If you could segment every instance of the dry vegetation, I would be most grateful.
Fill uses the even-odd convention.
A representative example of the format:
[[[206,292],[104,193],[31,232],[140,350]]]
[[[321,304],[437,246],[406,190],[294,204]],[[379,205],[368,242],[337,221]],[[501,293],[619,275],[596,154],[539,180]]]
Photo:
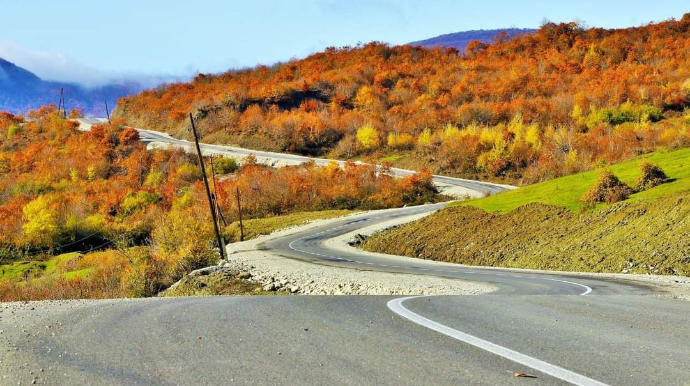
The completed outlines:
[[[7,113],[0,114],[0,129],[8,134],[0,136],[0,294],[0,300],[150,296],[166,288],[192,270],[216,263],[218,257],[213,244],[213,233],[200,171],[195,157],[180,151],[157,150],[150,153],[138,139],[138,132],[115,121],[112,125],[96,125],[87,133],[76,131],[76,123],[63,119],[53,105],[30,112],[34,120],[23,125],[24,118]],[[216,160],[217,171],[235,172],[222,181],[211,181],[226,219],[231,224],[227,235],[232,235],[232,222],[238,219],[235,191],[240,190],[244,218],[248,220],[249,236],[280,227],[280,218],[257,222],[253,220],[305,211],[372,209],[423,203],[438,199],[429,172],[400,179],[374,172],[376,168],[349,163],[342,168],[336,164],[320,167],[313,164],[274,169],[247,162],[239,171],[235,163]],[[287,219],[296,224],[321,215],[312,214]],[[92,253],[54,256],[73,251]],[[330,211],[323,216],[336,215]]]
[[[185,116],[193,110],[206,140],[272,150],[392,162],[396,166],[416,168],[426,164],[434,173],[531,183],[610,164],[662,147],[686,147],[690,135],[684,110],[690,103],[690,59],[687,46],[690,35],[690,13],[680,19],[625,29],[584,29],[576,23],[545,24],[537,32],[509,39],[500,34],[491,44],[472,42],[463,54],[454,49],[432,49],[371,43],[354,47],[330,48],[301,60],[214,75],[199,74],[192,82],[171,84],[120,100],[117,113],[131,124],[169,132],[177,136],[189,136]]]

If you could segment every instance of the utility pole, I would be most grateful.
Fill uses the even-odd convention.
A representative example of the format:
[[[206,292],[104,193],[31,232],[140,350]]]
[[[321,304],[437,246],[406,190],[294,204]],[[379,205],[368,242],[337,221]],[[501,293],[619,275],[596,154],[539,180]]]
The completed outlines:
[[[216,236],[220,254],[222,260],[227,260],[225,244],[220,232],[215,211],[212,197],[205,169],[203,158],[200,147],[198,134],[196,130],[192,114],[190,111],[189,116],[193,133],[201,171],[206,191],[213,222],[214,229]]]
[[[239,187],[236,187],[236,195],[238,210],[239,215],[240,235],[240,241],[244,241],[243,221],[242,217],[242,213],[240,195],[240,191]]]
[[[213,196],[215,204],[215,207],[217,211],[217,215],[219,219],[226,227],[227,223],[221,209],[219,202],[219,198],[217,190],[217,182],[213,164],[214,159],[212,155],[210,165],[212,174],[213,188]]]
[[[141,185],[142,187],[144,181],[143,178],[143,153],[140,153],[139,162],[139,186],[141,189]]]
[[[107,114],[107,118],[110,125],[111,123],[110,116],[108,107],[107,100],[104,100],[106,113]]]
[[[64,94],[64,88],[61,88],[60,97],[58,108],[58,110],[62,110],[63,115],[63,119],[67,117],[65,105]]]

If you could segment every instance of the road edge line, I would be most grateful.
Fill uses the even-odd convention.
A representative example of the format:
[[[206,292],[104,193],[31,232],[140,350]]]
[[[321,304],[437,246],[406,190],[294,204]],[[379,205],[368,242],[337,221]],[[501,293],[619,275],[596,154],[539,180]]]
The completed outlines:
[[[410,296],[406,297],[393,299],[387,303],[387,307],[396,314],[414,323],[476,347],[517,363],[531,368],[558,379],[580,386],[610,386],[606,384],[587,377],[563,368],[540,360],[474,336],[454,329],[424,317],[411,311],[401,304],[407,300],[427,296]]]

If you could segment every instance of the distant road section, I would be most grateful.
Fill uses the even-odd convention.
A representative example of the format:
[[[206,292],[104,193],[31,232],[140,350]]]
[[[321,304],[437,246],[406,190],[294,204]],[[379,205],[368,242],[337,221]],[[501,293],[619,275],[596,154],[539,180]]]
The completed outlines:
[[[240,160],[250,154],[254,155],[259,163],[276,167],[301,164],[306,162],[313,161],[318,165],[326,165],[330,162],[336,162],[342,166],[346,161],[315,158],[297,155],[254,150],[230,146],[207,144],[201,143],[201,150],[206,155],[216,155],[234,158]],[[516,188],[512,186],[444,176],[434,175],[434,182],[441,192],[456,197],[468,197],[475,198],[482,197],[488,194],[494,194]],[[173,146],[192,150],[194,145],[189,141],[177,139],[166,133],[137,128],[141,141],[145,143],[151,148]],[[78,119],[81,125],[80,130],[87,131],[95,124],[107,122],[105,118],[93,118],[89,119]],[[414,174],[416,171],[396,168],[390,170],[397,176],[403,177]]]

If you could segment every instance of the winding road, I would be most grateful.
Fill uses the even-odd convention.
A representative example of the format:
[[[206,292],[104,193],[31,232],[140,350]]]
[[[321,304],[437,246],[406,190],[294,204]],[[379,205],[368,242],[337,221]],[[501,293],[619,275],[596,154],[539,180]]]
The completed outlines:
[[[319,165],[326,165],[332,162],[336,162],[343,167],[346,161],[311,157],[289,154],[254,150],[230,146],[200,143],[203,155],[219,155],[241,159],[251,154],[255,156],[260,163],[274,166],[297,165],[307,162],[312,161]],[[456,196],[481,197],[487,194],[497,193],[515,188],[515,186],[490,183],[438,175],[433,176],[435,185],[443,192]],[[139,133],[142,142],[156,146],[173,146],[192,151],[194,146],[193,142],[177,139],[166,133],[151,130],[136,128]],[[81,130],[89,130],[91,125],[108,121],[102,118],[77,119],[81,126]],[[391,171],[398,176],[411,176],[415,171],[397,168],[392,168]]]
[[[0,329],[14,333],[0,338],[7,345],[2,361],[8,385],[35,380],[56,385],[535,385],[687,385],[690,379],[690,328],[690,302],[661,297],[659,290],[636,283],[593,276],[572,276],[503,269],[471,267],[334,250],[327,240],[378,222],[439,209],[437,204],[352,215],[323,227],[300,230],[259,246],[288,258],[349,268],[448,277],[494,284],[499,290],[487,295],[404,297],[378,296],[291,296],[152,299],[0,305]]]
[[[590,276],[539,273],[532,271],[473,267],[377,255],[361,251],[336,249],[328,241],[379,222],[439,210],[442,203],[349,216],[324,226],[298,230],[259,246],[287,258],[318,264],[417,275],[431,275],[491,284],[499,289],[486,295],[402,297],[380,296],[306,296],[222,297],[13,304],[0,304],[0,334],[2,375],[0,384],[35,383],[62,385],[520,385],[690,385],[690,302],[663,297],[659,289],[627,281]],[[485,188],[488,184],[473,182],[470,188]],[[205,146],[208,151],[221,151],[210,145]],[[150,134],[140,131],[143,141]]]

